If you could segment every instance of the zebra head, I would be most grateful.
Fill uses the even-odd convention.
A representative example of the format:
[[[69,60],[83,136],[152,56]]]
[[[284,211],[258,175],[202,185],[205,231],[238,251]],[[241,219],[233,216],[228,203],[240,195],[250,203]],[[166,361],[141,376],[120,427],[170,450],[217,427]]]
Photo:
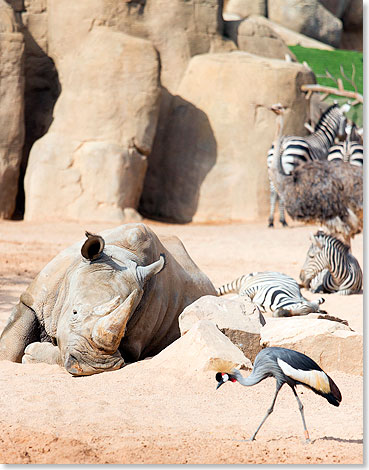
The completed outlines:
[[[300,279],[305,288],[309,288],[311,280],[317,276],[320,272],[327,268],[328,261],[326,257],[324,248],[326,243],[326,236],[323,231],[319,231],[314,235],[310,233],[311,244],[308,251],[304,264],[300,272]]]

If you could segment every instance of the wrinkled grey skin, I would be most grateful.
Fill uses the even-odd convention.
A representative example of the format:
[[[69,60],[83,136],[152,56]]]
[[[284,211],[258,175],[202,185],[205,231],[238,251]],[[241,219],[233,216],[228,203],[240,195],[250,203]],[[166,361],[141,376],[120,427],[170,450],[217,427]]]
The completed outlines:
[[[81,241],[60,253],[42,270],[22,295],[19,302],[15,307],[0,338],[0,358],[22,363],[43,362],[62,365],[73,375],[87,375],[120,368],[127,362],[131,362],[156,354],[179,337],[178,317],[185,307],[203,295],[215,294],[215,288],[194,263],[177,237],[170,237],[160,240],[145,224],[126,224],[115,229],[102,232],[101,237],[89,235],[86,242]]]

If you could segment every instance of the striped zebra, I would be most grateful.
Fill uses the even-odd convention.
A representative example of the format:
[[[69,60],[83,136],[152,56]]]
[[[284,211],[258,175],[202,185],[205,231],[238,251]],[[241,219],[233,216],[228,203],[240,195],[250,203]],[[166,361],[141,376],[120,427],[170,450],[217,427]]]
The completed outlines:
[[[310,302],[302,296],[298,283],[291,277],[283,273],[277,272],[253,272],[247,275],[243,275],[232,282],[224,285],[217,289],[217,295],[219,296],[231,293],[236,293],[259,306],[264,312],[268,310],[272,312],[274,317],[281,317],[303,315],[314,312],[326,313],[319,310],[319,305],[323,303],[324,299],[320,298],[316,301]]]
[[[350,248],[338,239],[319,230],[316,234],[311,236],[312,243],[308,251],[306,259],[300,274],[300,278],[304,286],[313,292],[332,293],[336,292],[342,295],[348,295],[358,293],[362,291],[363,276],[361,268],[356,258],[350,252]]]
[[[330,148],[333,144],[336,137],[341,126],[341,122],[346,119],[343,113],[347,111],[347,105],[340,108],[337,104],[333,104],[323,113],[312,134],[306,137],[294,136],[284,136],[281,145],[281,163],[284,173],[288,175],[301,163],[311,160],[322,160],[326,159]],[[287,225],[284,212],[284,205],[273,184],[269,176],[270,194],[270,215],[268,221],[268,227],[274,227],[274,214],[276,203],[279,202],[280,221],[283,226]],[[268,151],[267,160],[268,170],[272,165],[274,150],[274,143]],[[271,107],[270,109],[280,116],[283,108],[280,104]]]
[[[328,161],[341,160],[356,166],[363,167],[363,146],[360,140],[360,137],[357,133],[356,125],[352,125],[351,129],[350,134],[348,134],[345,141],[332,145],[330,149],[327,157]]]

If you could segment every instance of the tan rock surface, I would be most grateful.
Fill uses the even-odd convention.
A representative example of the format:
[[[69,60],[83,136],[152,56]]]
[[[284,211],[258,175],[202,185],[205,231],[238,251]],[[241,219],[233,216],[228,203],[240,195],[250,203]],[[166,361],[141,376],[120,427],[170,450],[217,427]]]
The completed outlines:
[[[224,21],[225,32],[237,45],[240,50],[265,57],[274,58],[285,60],[286,55],[289,55],[293,60],[297,61],[295,56],[290,50],[280,36],[264,21],[264,17],[256,15],[252,15],[243,20],[237,21]]]
[[[222,297],[208,296],[204,296],[185,308],[185,309],[179,317],[179,324],[181,335],[186,334],[198,321],[205,320],[213,322],[221,332],[225,334],[244,354],[248,358],[253,362],[257,354],[261,350],[260,341],[260,329],[265,324],[265,320],[258,307],[254,304],[240,298],[232,299]]]
[[[305,35],[331,45],[335,47],[339,47],[342,31],[342,22],[316,0],[306,0],[302,2],[299,0],[268,0],[268,18],[273,21]]]
[[[22,155],[22,148],[24,140],[24,64],[23,60],[24,44],[23,36],[18,30],[13,10],[5,1],[1,0],[0,5],[0,99],[1,103],[0,114],[0,218],[11,218],[15,209],[19,171]]]
[[[271,27],[277,35],[288,45],[300,45],[306,47],[328,50],[334,50],[334,47],[317,40],[309,37],[305,35],[292,30],[290,25],[287,27],[281,25],[265,17],[259,16],[257,21],[261,24]]]
[[[35,143],[31,152],[25,180],[26,204],[25,218],[30,219],[39,218],[50,214],[77,219],[124,220],[123,210],[127,207],[136,209],[140,195],[147,164],[146,157],[150,151],[156,127],[160,92],[158,84],[159,63],[157,55],[150,43],[104,27],[94,28],[76,52],[65,59],[65,64],[71,60],[70,73],[64,82],[64,87],[54,111],[54,121],[47,134]]]
[[[222,333],[219,330],[213,322],[208,320],[199,320],[182,336],[150,360],[150,366],[154,366],[157,370],[168,369],[174,369],[178,373],[192,376],[197,373],[208,371],[227,371],[233,368],[241,368],[252,369],[252,365],[249,359],[244,355],[240,349],[236,346]]]
[[[332,370],[338,370],[353,374],[363,375],[363,335],[352,330],[347,326],[342,323],[321,319],[315,319],[295,318],[291,318],[277,319],[268,319],[266,324],[261,330],[261,346],[266,347],[274,346],[285,347],[291,349],[295,349],[313,358],[323,369]]]
[[[286,117],[285,132],[302,135],[306,133],[304,126],[308,113],[308,102],[300,91],[300,84],[314,82],[313,74],[302,65],[274,59],[267,59],[244,52],[236,51],[231,53],[198,55],[192,59],[184,76],[173,104],[166,133],[165,148],[159,160],[154,160],[152,171],[148,170],[140,206],[144,212],[169,220],[180,222],[197,221],[251,220],[268,213],[269,189],[266,161],[267,152],[274,138],[276,126],[275,116],[266,108],[279,101],[289,108]]]
[[[234,14],[239,15],[242,19],[250,15],[266,15],[266,8],[267,0],[229,0],[225,5],[223,11],[228,14]]]

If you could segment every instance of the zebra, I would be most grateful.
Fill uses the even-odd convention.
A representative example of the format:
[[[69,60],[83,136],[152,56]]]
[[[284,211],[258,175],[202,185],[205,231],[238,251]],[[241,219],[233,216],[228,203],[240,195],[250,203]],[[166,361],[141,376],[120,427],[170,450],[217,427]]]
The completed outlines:
[[[300,273],[300,278],[304,286],[313,292],[332,293],[337,293],[343,295],[348,295],[362,292],[363,276],[361,268],[356,258],[350,252],[350,248],[338,239],[319,230],[315,235],[311,235],[312,243],[308,251],[304,265]]]
[[[342,125],[342,120],[347,120],[342,112],[347,112],[347,105],[344,105],[340,108],[336,103],[327,109],[321,116],[319,122],[316,124],[314,132],[310,135],[305,137],[295,136],[284,136],[281,145],[281,163],[284,173],[288,175],[301,163],[310,160],[323,160],[327,158],[329,149],[333,144],[336,137]],[[278,194],[269,176],[270,196],[270,213],[268,221],[268,227],[274,227],[274,217],[275,206],[278,200],[279,204],[280,221],[283,226],[288,226],[285,218],[283,201]],[[274,144],[272,144],[267,155],[267,167],[271,169],[274,151]],[[278,104],[269,108],[278,115],[282,122],[283,105]]]
[[[324,302],[324,298],[320,298],[316,301],[310,302],[302,296],[299,285],[293,278],[283,273],[277,272],[268,271],[264,272],[254,272],[241,276],[230,283],[224,285],[216,289],[218,297],[230,293],[236,293],[259,306],[265,313],[267,309],[272,312],[274,317],[280,317],[304,315],[315,312],[326,313],[320,310],[319,305]]]
[[[351,127],[350,134],[347,134],[345,141],[336,144],[331,146],[327,157],[328,161],[341,160],[356,166],[363,167],[363,146],[360,140],[360,137],[357,133],[357,129],[354,123]]]

